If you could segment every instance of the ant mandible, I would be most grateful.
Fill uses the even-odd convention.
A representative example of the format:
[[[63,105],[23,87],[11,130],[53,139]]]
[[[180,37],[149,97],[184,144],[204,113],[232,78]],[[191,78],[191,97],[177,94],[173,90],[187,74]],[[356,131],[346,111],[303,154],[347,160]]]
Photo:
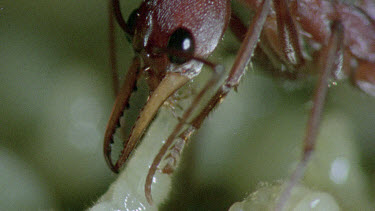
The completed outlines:
[[[368,1],[362,1],[357,7],[336,1],[314,0],[316,1],[298,0],[237,0],[256,12],[249,27],[245,26],[231,10],[231,0],[201,0],[197,1],[185,0],[145,0],[130,16],[126,23],[121,13],[119,0],[111,0],[111,8],[119,25],[130,38],[136,55],[128,71],[122,87],[117,91],[117,74],[112,75],[117,96],[105,134],[104,145],[105,158],[111,170],[117,173],[135,147],[162,104],[180,88],[200,73],[202,66],[207,64],[214,72],[211,78],[193,100],[192,104],[186,110],[153,161],[146,179],[145,192],[148,202],[152,204],[151,189],[152,179],[162,159],[168,157],[169,161],[163,169],[164,174],[174,171],[177,153],[166,156],[169,149],[180,153],[181,149],[195,131],[199,129],[207,116],[225,97],[232,89],[236,89],[261,37],[261,48],[276,66],[281,64],[288,68],[287,77],[296,79],[312,73],[319,75],[306,130],[302,157],[280,198],[276,209],[281,209],[288,198],[293,187],[301,178],[314,150],[328,86],[330,80],[338,80],[349,77],[354,85],[370,95],[375,96],[375,21],[366,10],[373,5]],[[141,111],[134,125],[118,160],[113,164],[111,156],[111,144],[121,116],[128,105],[129,99],[141,74],[145,74],[151,95]],[[219,82],[223,72],[221,65],[216,65],[206,60],[219,43],[228,25],[242,42],[233,65],[226,79],[200,112],[188,123],[193,111],[201,101],[204,95]],[[307,58],[301,46],[303,42],[312,46],[314,52],[311,59]]]

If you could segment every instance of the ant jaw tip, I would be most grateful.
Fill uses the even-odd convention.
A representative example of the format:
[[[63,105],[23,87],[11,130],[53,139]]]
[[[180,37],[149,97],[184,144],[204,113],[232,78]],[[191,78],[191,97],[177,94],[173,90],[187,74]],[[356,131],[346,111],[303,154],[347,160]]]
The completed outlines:
[[[119,168],[116,166],[112,165],[111,168],[112,171],[116,174],[120,173],[119,172]]]
[[[107,160],[107,163],[110,169],[113,173],[118,174],[119,172],[119,168],[114,165],[113,164],[110,160]]]

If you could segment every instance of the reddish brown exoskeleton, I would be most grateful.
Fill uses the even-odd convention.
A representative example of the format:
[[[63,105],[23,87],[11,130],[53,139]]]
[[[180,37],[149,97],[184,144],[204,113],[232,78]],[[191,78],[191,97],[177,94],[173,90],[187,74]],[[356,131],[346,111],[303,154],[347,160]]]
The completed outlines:
[[[313,105],[307,125],[302,159],[291,177],[287,186],[280,198],[276,209],[281,209],[288,198],[291,189],[301,177],[314,149],[329,80],[338,80],[349,77],[354,85],[370,95],[375,96],[375,20],[367,13],[375,9],[374,4],[369,1],[361,1],[355,6],[336,1],[278,0],[238,0],[256,12],[249,27],[246,27],[231,9],[231,0],[146,0],[141,3],[140,7],[131,14],[127,23],[122,16],[118,0],[111,0],[111,7],[120,26],[130,37],[136,55],[129,69],[124,83],[118,94],[105,134],[104,147],[105,158],[112,171],[117,172],[126,161],[162,104],[179,89],[199,73],[204,63],[215,72],[203,89],[195,96],[190,107],[186,109],[179,122],[153,161],[146,179],[145,192],[148,202],[152,204],[151,191],[152,179],[163,157],[169,159],[162,172],[168,173],[172,172],[181,149],[195,131],[200,128],[204,120],[232,89],[237,87],[260,39],[260,47],[277,67],[281,65],[288,67],[285,76],[296,79],[309,74],[318,74],[319,78],[313,101]],[[132,129],[118,160],[113,164],[111,157],[111,143],[120,118],[128,104],[129,99],[141,73],[146,75],[151,94]],[[221,65],[216,65],[206,60],[219,43],[228,25],[242,42],[233,65],[225,81],[210,99],[205,107],[186,125],[187,120],[191,119],[192,113],[207,92],[218,83],[222,70]],[[309,45],[313,54],[308,55],[302,44]],[[114,73],[114,84],[117,85],[117,77]]]

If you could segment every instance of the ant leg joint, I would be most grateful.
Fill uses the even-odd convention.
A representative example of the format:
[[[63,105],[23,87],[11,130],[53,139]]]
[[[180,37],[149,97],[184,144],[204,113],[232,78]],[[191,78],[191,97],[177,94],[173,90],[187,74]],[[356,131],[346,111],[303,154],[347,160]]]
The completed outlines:
[[[182,138],[180,136],[178,139],[177,137],[176,143],[170,148],[170,152],[169,153],[164,159],[166,162],[165,166],[161,169],[161,172],[164,174],[172,174],[174,171],[176,167],[182,151],[187,141]]]

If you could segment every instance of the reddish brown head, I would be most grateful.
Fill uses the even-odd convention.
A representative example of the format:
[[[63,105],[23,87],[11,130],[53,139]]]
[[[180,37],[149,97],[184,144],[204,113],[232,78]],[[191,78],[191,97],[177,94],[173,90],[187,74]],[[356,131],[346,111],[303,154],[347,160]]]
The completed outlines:
[[[213,67],[212,63],[205,60],[213,51],[221,39],[228,24],[230,16],[230,0],[144,0],[139,8],[130,15],[127,22],[122,17],[119,0],[112,0],[114,14],[120,26],[129,36],[136,54],[122,87],[118,95],[106,131],[104,141],[104,152],[106,160],[112,171],[117,172],[128,158],[159,109],[168,98],[200,72],[203,63],[209,64]],[[118,160],[114,163],[111,157],[111,144],[120,118],[127,105],[138,78],[138,73],[142,68],[146,73],[151,95],[139,115],[131,131],[129,138],[124,141],[124,147]]]
[[[182,58],[176,58],[170,50],[176,50],[198,58],[205,58],[211,54],[218,44],[228,24],[230,13],[230,1],[225,0],[148,0],[143,2],[137,11],[134,19],[134,23],[132,43],[135,51],[140,54],[144,61],[145,66],[160,74],[162,72],[189,72],[189,77],[195,76],[199,71],[202,63]],[[191,47],[186,50],[185,47]]]

